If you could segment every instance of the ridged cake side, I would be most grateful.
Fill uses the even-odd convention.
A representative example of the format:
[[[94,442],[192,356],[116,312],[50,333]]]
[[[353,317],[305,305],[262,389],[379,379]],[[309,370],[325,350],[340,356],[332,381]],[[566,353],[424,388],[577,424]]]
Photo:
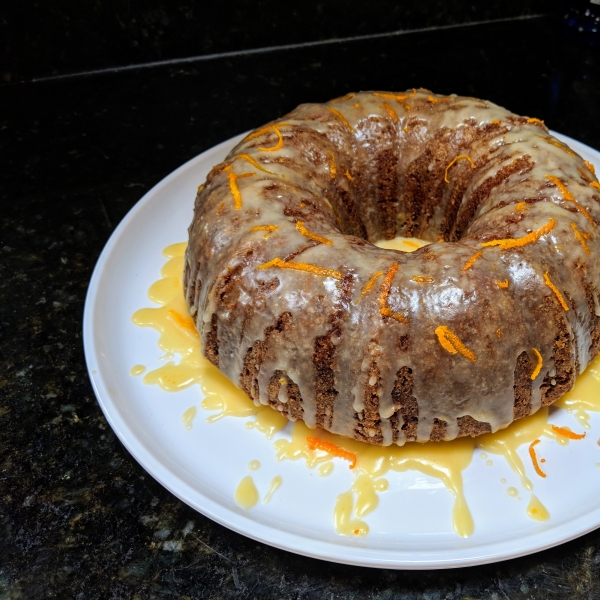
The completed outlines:
[[[271,405],[290,419],[375,444],[448,439],[496,430],[551,403],[567,391],[600,348],[600,312],[597,223],[600,218],[600,189],[591,166],[553,137],[539,120],[519,117],[489,102],[456,96],[441,97],[421,90],[403,93],[376,92],[355,94],[323,104],[306,104],[246,137],[209,175],[197,197],[186,258],[185,285],[187,300],[200,332],[206,357],[257,402]],[[424,238],[434,243],[409,254],[376,247],[369,242],[401,236]]]

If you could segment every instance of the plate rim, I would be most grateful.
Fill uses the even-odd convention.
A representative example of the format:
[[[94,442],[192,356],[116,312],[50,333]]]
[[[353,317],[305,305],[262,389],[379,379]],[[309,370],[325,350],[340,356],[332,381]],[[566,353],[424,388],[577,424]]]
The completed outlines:
[[[582,536],[600,527],[600,507],[573,520],[521,538],[529,543],[519,543],[517,548],[501,549],[511,544],[512,540],[442,552],[446,557],[417,558],[413,560],[406,556],[399,560],[392,555],[408,555],[407,551],[375,550],[354,545],[351,540],[342,537],[339,544],[304,536],[277,528],[252,518],[247,514],[234,513],[205,495],[168,469],[137,437],[119,411],[102,376],[95,346],[94,326],[95,316],[101,292],[101,283],[106,264],[112,256],[121,239],[138,215],[156,194],[192,166],[206,159],[210,154],[233,148],[248,132],[244,132],[209,148],[188,160],[149,189],[130,209],[111,234],[104,246],[93,269],[85,299],[83,319],[83,344],[86,364],[93,390],[104,416],[122,444],[143,469],[178,499],[215,522],[246,537],[289,552],[334,563],[375,568],[417,570],[446,569],[482,565],[508,560],[546,550]],[[600,151],[569,137],[550,130],[551,134],[571,145],[592,153],[600,165]],[[193,495],[202,497],[202,504],[193,499]],[[534,542],[539,537],[547,540]],[[174,477],[178,485],[171,483]],[[338,551],[332,555],[332,548]],[[457,553],[464,556],[453,557]]]

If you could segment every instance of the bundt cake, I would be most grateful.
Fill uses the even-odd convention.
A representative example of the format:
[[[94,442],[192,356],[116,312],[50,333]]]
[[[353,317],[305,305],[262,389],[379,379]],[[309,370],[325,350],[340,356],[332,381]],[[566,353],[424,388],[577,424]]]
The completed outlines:
[[[539,119],[520,117],[487,101],[465,97],[435,95],[423,89],[400,93],[370,92],[351,94],[324,104],[303,104],[284,117],[250,133],[212,170],[198,192],[189,236],[184,277],[186,298],[208,359],[258,403],[270,405],[288,418],[375,445],[449,439],[495,431],[564,395],[600,348],[600,270],[596,261],[599,251],[600,188],[592,165],[554,137]],[[416,237],[433,242],[413,253],[378,248],[372,242],[397,236]]]

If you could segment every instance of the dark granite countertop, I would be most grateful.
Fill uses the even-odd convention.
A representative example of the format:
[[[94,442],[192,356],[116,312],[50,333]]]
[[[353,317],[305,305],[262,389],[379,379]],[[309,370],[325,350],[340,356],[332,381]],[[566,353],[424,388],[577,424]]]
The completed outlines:
[[[533,18],[206,59],[146,68],[11,84],[0,88],[0,195],[0,598],[136,598],[401,598],[405,599],[504,598],[600,598],[600,532],[594,532],[553,549],[499,564],[448,571],[401,572],[336,565],[295,555],[258,543],[223,528],[186,506],[154,481],[124,449],[106,422],[94,396],[84,362],[81,328],[84,299],[94,264],[115,226],[148,189],[185,161],[221,141],[280,115],[304,101],[320,101],[361,89],[403,89],[422,86],[438,92],[485,97],[518,113],[540,117],[553,129],[600,149],[600,51],[563,39],[553,17]]]

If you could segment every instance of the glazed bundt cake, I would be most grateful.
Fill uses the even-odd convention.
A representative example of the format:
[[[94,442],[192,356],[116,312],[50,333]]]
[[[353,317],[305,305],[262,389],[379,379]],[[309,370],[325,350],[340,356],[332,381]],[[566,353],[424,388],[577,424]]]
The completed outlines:
[[[600,188],[591,165],[550,134],[541,120],[517,116],[485,100],[413,90],[405,93],[374,92],[351,94],[324,104],[306,104],[246,136],[209,174],[196,199],[184,274],[186,297],[208,359],[258,403],[270,405],[290,419],[373,444],[449,439],[495,431],[564,395],[600,348],[600,270],[597,265]],[[397,236],[416,237],[433,242],[413,253],[378,248],[372,242]]]

